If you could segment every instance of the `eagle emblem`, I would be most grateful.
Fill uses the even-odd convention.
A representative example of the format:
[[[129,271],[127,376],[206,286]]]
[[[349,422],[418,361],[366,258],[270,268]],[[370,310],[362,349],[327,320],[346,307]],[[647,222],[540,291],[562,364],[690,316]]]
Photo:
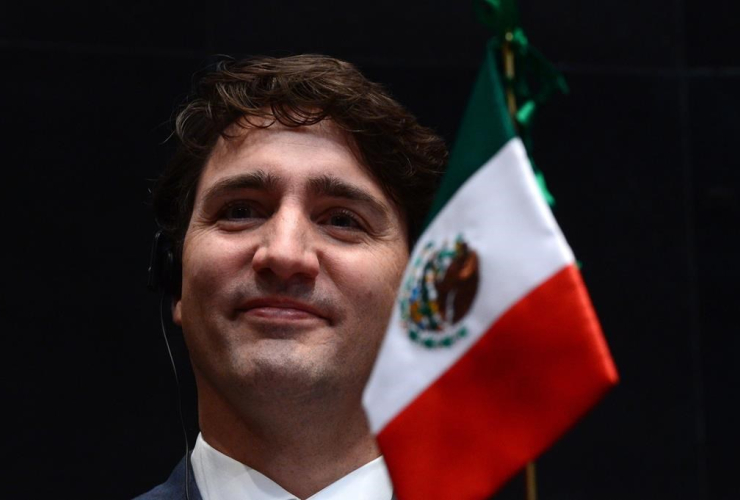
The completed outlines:
[[[470,309],[475,298],[479,281],[479,269],[478,256],[459,235],[451,245],[444,244],[438,249],[433,242],[427,243],[416,260],[402,288],[400,300],[401,319],[410,339],[428,348],[448,347],[467,334],[467,329],[459,324]]]

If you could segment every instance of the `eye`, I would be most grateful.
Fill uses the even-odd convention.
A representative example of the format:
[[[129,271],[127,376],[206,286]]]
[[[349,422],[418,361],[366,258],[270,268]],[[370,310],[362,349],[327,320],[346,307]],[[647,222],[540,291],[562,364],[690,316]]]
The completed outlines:
[[[225,207],[221,214],[221,218],[232,221],[244,221],[242,220],[257,218],[258,215],[255,209],[249,205],[243,204],[232,204]]]
[[[337,227],[350,228],[359,227],[359,226],[356,220],[349,216],[344,214],[337,214],[331,216],[328,223],[333,226]]]
[[[240,201],[236,201],[225,205],[218,214],[218,222],[221,227],[228,230],[238,230],[254,226],[264,219],[264,214],[250,203]]]
[[[332,227],[347,230],[363,230],[363,226],[358,217],[351,212],[346,210],[336,210],[327,214],[323,222],[325,224]]]

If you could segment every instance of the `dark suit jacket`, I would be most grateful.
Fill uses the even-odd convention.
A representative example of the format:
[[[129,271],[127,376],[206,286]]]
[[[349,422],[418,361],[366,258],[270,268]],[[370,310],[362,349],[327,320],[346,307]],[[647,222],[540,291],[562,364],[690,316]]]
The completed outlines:
[[[185,485],[185,473],[186,469],[185,458],[183,458],[173,471],[167,481],[146,493],[133,499],[135,500],[186,500]],[[189,478],[188,479],[189,496],[190,500],[202,500],[202,498],[196,484],[192,467],[188,461]],[[398,500],[394,494],[391,500]]]
[[[175,468],[165,483],[158,486],[146,493],[135,498],[134,500],[187,500],[185,484],[186,472],[185,457],[183,458]],[[196,484],[192,467],[188,461],[188,491],[190,500],[203,500]]]

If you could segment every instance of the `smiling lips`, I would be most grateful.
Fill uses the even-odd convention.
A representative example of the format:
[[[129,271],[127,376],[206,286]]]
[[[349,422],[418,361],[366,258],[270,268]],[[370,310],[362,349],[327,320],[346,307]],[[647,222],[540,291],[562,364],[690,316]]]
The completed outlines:
[[[308,304],[290,299],[280,297],[264,298],[250,300],[240,307],[239,310],[252,317],[280,322],[284,321],[293,322],[291,321],[320,320],[328,321],[327,317],[315,308]]]

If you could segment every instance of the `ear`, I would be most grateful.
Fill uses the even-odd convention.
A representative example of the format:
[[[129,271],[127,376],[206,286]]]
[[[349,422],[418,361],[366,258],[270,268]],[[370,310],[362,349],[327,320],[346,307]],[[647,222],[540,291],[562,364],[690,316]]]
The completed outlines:
[[[182,325],[182,305],[181,307],[182,302],[180,297],[176,298],[173,298],[171,307],[172,317],[173,323],[181,327]]]

